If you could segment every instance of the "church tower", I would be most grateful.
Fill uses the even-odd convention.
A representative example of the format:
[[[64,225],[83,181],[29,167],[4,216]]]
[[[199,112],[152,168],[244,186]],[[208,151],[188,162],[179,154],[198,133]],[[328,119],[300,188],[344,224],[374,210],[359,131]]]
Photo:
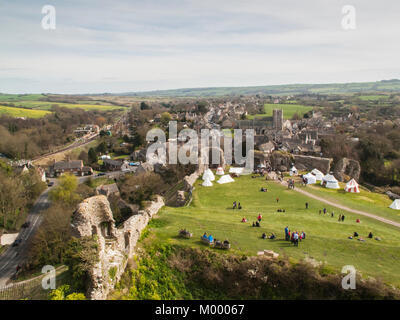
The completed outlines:
[[[273,112],[273,128],[276,130],[283,130],[283,110],[281,109],[274,109]]]

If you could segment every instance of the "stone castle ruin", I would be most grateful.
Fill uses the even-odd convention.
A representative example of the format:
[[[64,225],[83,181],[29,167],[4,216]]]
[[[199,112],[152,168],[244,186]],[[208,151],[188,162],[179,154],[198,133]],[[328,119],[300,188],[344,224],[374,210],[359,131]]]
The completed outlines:
[[[119,280],[125,269],[128,260],[132,257],[135,252],[135,247],[142,231],[147,225],[149,221],[164,205],[163,197],[157,196],[155,200],[150,203],[145,210],[141,210],[124,222],[121,227],[116,228],[115,223],[109,201],[105,195],[98,195],[87,199],[80,203],[72,218],[72,233],[76,238],[97,236],[99,261],[92,270],[90,274],[90,281],[87,296],[93,300],[101,300],[106,299],[110,291]]]

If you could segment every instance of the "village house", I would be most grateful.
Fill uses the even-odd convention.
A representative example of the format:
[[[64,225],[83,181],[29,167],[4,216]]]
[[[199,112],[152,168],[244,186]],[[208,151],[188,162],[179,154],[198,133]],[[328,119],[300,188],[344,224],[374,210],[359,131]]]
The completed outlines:
[[[107,171],[125,171],[130,170],[130,167],[128,162],[127,161],[119,160],[105,159],[103,162],[104,169]]]
[[[54,162],[54,163],[50,168],[50,175],[54,177],[60,176],[61,175],[65,173],[70,173],[74,174],[78,176],[90,175],[94,173],[92,168],[88,166],[84,166],[82,160],[67,160],[69,161],[64,161]]]

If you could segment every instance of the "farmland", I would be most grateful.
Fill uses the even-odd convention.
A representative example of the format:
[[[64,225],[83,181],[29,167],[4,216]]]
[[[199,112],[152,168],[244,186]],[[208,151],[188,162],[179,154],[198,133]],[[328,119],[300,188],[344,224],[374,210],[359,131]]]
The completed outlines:
[[[309,106],[305,106],[296,104],[265,104],[264,107],[264,114],[248,115],[247,118],[250,119],[268,117],[272,116],[274,108],[275,109],[282,109],[283,113],[284,119],[291,119],[296,112],[302,118],[304,114],[312,110],[313,108]]]
[[[50,113],[49,111],[43,110],[37,110],[22,108],[17,108],[5,106],[0,105],[0,115],[4,114],[13,117],[17,117],[36,118],[40,118]]]

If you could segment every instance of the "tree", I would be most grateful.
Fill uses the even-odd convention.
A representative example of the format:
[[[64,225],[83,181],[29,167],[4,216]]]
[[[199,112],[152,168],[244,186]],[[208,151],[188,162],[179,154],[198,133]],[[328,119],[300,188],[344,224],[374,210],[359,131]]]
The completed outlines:
[[[72,206],[80,201],[80,197],[76,192],[78,185],[78,180],[73,174],[67,174],[60,177],[59,181],[59,185],[54,189],[50,191],[49,195],[51,200],[53,201],[62,203],[66,205]]]
[[[163,181],[160,175],[153,172],[144,173],[132,176],[127,176],[119,185],[122,198],[123,198],[131,203],[136,204],[143,205],[143,201],[147,201],[150,200],[152,195],[159,193],[162,189],[164,185]]]
[[[7,175],[0,171],[0,216],[2,224],[5,229],[15,229],[18,215],[22,213],[27,202],[26,190],[24,187],[22,180],[16,177]]]
[[[72,238],[68,244],[68,251],[66,255],[67,256],[65,264],[68,266],[68,272],[70,275],[70,279],[74,279],[72,285],[75,290],[82,291],[86,290],[86,286],[88,283],[90,276],[90,272],[99,259],[97,237],[93,235],[93,237]]]
[[[140,110],[149,110],[150,108],[150,106],[145,102],[141,102],[140,106]]]
[[[172,117],[170,113],[169,112],[165,112],[161,114],[161,120],[160,120],[163,125],[167,126],[169,122],[170,120],[171,122]]]
[[[93,162],[97,162],[97,154],[94,148],[90,148],[88,152],[88,153],[87,157],[90,164],[95,163]]]
[[[84,294],[82,293],[71,292],[71,290],[70,286],[65,284],[56,289],[51,291],[49,295],[51,301],[52,300],[87,300]]]
[[[81,151],[81,152],[78,157],[78,159],[83,161],[84,164],[88,164],[89,162],[88,157],[88,153],[84,152],[86,151]]]
[[[200,101],[202,102],[198,102],[197,105],[197,111],[202,114],[206,113],[207,111],[207,103],[204,101]]]
[[[40,267],[47,264],[56,265],[64,263],[66,258],[66,252],[68,248],[68,243],[71,238],[71,228],[70,226],[73,209],[60,203],[55,203],[43,213],[43,221],[39,227],[38,231],[35,234],[28,252],[30,267]]]
[[[95,151],[101,153],[106,153],[107,149],[107,145],[105,141],[103,141],[97,146]]]

